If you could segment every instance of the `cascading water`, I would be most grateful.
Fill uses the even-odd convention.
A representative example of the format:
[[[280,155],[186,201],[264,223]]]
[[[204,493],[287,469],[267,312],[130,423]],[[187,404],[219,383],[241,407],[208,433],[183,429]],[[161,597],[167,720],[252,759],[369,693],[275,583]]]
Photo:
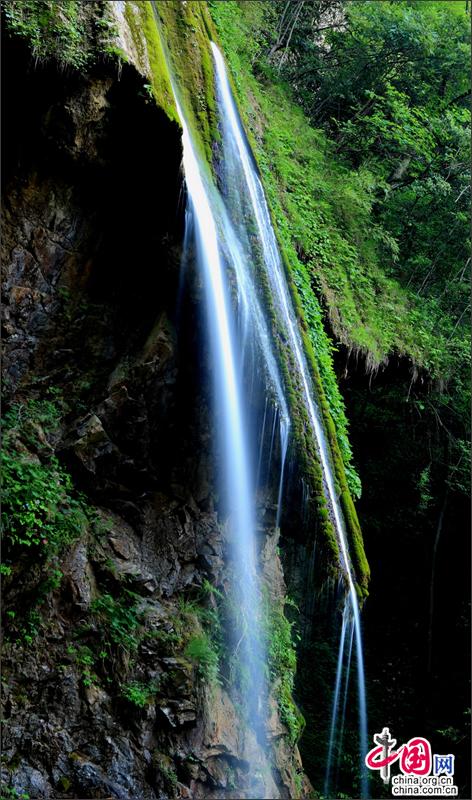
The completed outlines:
[[[247,351],[257,349],[264,372],[263,385],[266,392],[266,410],[270,408],[272,416],[272,428],[269,458],[271,462],[276,426],[280,431],[280,469],[277,497],[279,515],[290,424],[288,410],[276,361],[272,353],[269,332],[251,279],[247,255],[233,228],[225,209],[215,189],[201,168],[177,94],[174,88],[177,110],[182,124],[183,164],[188,197],[183,262],[187,260],[190,241],[194,240],[196,261],[203,278],[215,387],[215,412],[218,417],[224,477],[222,481],[223,505],[228,521],[228,539],[231,546],[234,570],[231,592],[234,611],[233,652],[237,656],[244,682],[242,715],[246,722],[246,731],[253,730],[263,752],[267,749],[266,737],[267,707],[266,664],[261,623],[260,582],[257,566],[255,496],[257,483],[253,474],[253,455],[249,440],[247,401],[243,389]],[[268,756],[259,761],[259,776],[251,776],[248,797],[265,798],[268,791],[261,773],[270,769]],[[225,257],[232,267],[236,280],[238,317],[234,317],[225,266]],[[261,460],[264,453],[264,425],[261,434]],[[271,796],[278,796],[272,783]],[[252,384],[255,379],[254,359]]]
[[[328,749],[327,763],[325,785],[325,794],[328,795],[329,789],[329,782],[333,758],[334,748],[337,731],[337,725],[343,669],[346,635],[346,631],[348,626],[348,617],[349,611],[348,604],[345,603],[343,612],[341,632],[338,654],[334,695]]]
[[[324,793],[328,796],[333,775],[333,769],[336,765],[334,791],[336,791],[341,756],[348,691],[354,631],[352,612],[348,596],[345,596],[343,604],[342,623],[336,672],[335,688],[333,702],[325,777]]]
[[[216,222],[209,198],[209,191],[205,185],[183,113],[177,101],[177,106],[183,129],[183,160],[188,196],[189,210],[193,221],[197,262],[203,273],[210,341],[213,350],[216,406],[221,417],[221,443],[224,467],[225,506],[228,516],[234,561],[234,600],[243,617],[244,633],[238,644],[241,659],[248,673],[245,713],[249,722],[256,731],[263,729],[264,717],[261,707],[265,694],[262,645],[258,621],[260,617],[255,545],[255,521],[250,462],[241,386],[238,376],[238,363],[235,336],[230,303],[225,283],[224,270],[218,239]]]
[[[363,757],[367,751],[367,721],[363,657],[360,616],[355,584],[349,558],[344,520],[335,488],[334,476],[325,435],[318,410],[315,405],[314,396],[301,338],[292,306],[282,263],[263,188],[253,161],[231,91],[223,58],[217,46],[211,43],[216,69],[217,94],[221,120],[224,162],[227,170],[232,171],[233,182],[237,185],[236,195],[249,201],[239,210],[239,227],[254,225],[262,252],[263,265],[277,313],[294,356],[304,402],[312,427],[322,468],[324,487],[337,536],[343,567],[346,575],[347,587],[353,619],[358,679],[361,786],[362,796],[367,797],[367,780]]]
[[[345,674],[343,696],[343,700],[341,712],[341,720],[338,726],[338,740],[337,744],[338,754],[336,766],[336,775],[334,788],[337,792],[337,785],[339,774],[342,750],[347,703],[350,675],[351,662],[354,634],[354,628],[351,618],[350,623],[350,631],[347,638],[349,642],[348,646],[347,655],[345,666]]]
[[[236,230],[229,216],[227,204],[215,197],[217,207],[215,211],[220,224],[222,245],[227,254],[228,260],[234,270],[236,279],[241,334],[240,349],[242,354],[241,367],[244,367],[244,358],[247,353],[249,336],[253,337],[253,345],[257,345],[265,371],[266,385],[271,395],[271,401],[266,394],[264,413],[260,435],[260,444],[255,486],[259,486],[264,469],[263,459],[265,438],[270,431],[269,462],[266,466],[266,472],[270,472],[270,464],[277,421],[279,426],[280,448],[280,473],[277,503],[277,526],[280,517],[283,481],[290,426],[290,417],[277,364],[273,353],[271,339],[265,318],[258,297],[250,267],[252,260],[252,252],[246,237]],[[250,395],[254,391],[254,368]]]
[[[260,590],[257,570],[255,492],[262,470],[269,477],[277,427],[279,432],[279,469],[276,524],[280,521],[285,463],[289,443],[290,417],[265,317],[258,300],[252,264],[255,251],[247,229],[250,224],[256,232],[263,265],[277,313],[282,321],[285,335],[294,356],[304,403],[308,412],[319,454],[326,494],[339,542],[343,568],[346,572],[357,657],[359,695],[361,751],[366,752],[366,719],[362,647],[358,603],[347,548],[343,517],[336,494],[328,449],[319,413],[313,400],[313,390],[264,193],[247,144],[231,93],[222,56],[213,42],[218,98],[223,135],[222,140],[226,173],[226,193],[233,191],[233,203],[223,201],[201,167],[176,91],[176,103],[183,130],[183,161],[188,197],[187,222],[187,245],[191,230],[195,240],[196,259],[203,278],[210,339],[215,367],[215,404],[220,423],[220,442],[224,468],[223,491],[234,561],[234,600],[239,612],[239,629],[242,633],[236,646],[248,677],[245,688],[245,718],[264,747],[267,698],[265,663],[260,626]],[[266,387],[264,419],[259,433],[260,449],[256,480],[254,473],[255,461],[249,441],[248,401],[243,390],[244,373],[248,350],[253,351],[251,395],[255,379],[255,347],[260,357],[264,372],[262,383]],[[234,317],[224,260],[234,271],[237,294],[237,318]],[[255,782],[250,797],[265,796],[265,789]],[[341,680],[341,674],[335,694],[334,725],[336,720]],[[343,624],[340,652],[342,662],[347,622]],[[268,437],[268,464],[263,464]]]

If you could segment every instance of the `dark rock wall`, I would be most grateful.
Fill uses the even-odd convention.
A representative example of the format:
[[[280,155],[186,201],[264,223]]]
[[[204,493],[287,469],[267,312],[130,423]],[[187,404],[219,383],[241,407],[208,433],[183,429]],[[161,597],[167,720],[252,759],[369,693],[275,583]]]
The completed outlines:
[[[470,795],[470,773],[467,768],[470,756],[470,650],[470,506],[466,499],[466,490],[455,483],[453,470],[457,463],[450,454],[450,439],[462,436],[459,414],[456,421],[443,415],[434,384],[424,375],[412,375],[411,365],[405,358],[395,357],[376,375],[369,374],[361,358],[357,364],[341,347],[338,354],[338,369],[352,427],[352,437],[364,487],[359,506],[368,555],[375,567],[370,592],[363,614],[366,671],[370,690],[370,726],[374,731],[389,723],[402,742],[415,729],[431,740],[433,752],[455,751],[456,755],[456,779],[461,797]],[[427,486],[422,488],[420,478],[426,467],[431,478]]]
[[[132,69],[124,69],[121,75],[102,69],[81,79],[75,74],[60,73],[54,66],[32,64],[25,50],[7,41],[4,48],[5,68],[4,114],[6,118],[4,188],[4,242],[7,297],[6,319],[5,374],[13,389],[33,362],[35,373],[53,368],[63,384],[74,377],[59,371],[73,370],[68,338],[77,338],[82,344],[74,350],[76,372],[93,374],[96,360],[103,384],[104,376],[133,345],[141,346],[160,310],[171,307],[169,294],[175,294],[178,256],[172,249],[181,239],[182,216],[178,213],[181,184],[178,128],[146,100],[141,80]],[[56,352],[50,344],[54,334],[63,349],[69,346],[67,353]]]

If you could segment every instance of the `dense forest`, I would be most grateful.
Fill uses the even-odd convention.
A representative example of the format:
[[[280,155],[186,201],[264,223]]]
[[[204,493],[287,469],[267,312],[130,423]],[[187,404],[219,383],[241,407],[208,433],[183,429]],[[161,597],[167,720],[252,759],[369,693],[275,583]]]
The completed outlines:
[[[3,741],[1,798],[110,798],[150,800],[173,798],[391,798],[392,784],[364,762],[385,727],[399,746],[417,737],[429,740],[433,754],[454,754],[458,797],[470,797],[470,5],[468,0],[95,0],[2,0],[3,120],[3,238],[2,655]]]

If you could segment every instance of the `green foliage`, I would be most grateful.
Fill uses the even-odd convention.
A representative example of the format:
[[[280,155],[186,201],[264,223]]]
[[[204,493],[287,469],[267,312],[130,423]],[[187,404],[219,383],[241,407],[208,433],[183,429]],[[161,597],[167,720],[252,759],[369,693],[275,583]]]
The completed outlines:
[[[121,687],[121,693],[124,698],[137,707],[142,708],[146,706],[151,701],[152,697],[156,690],[156,685],[147,685],[137,681],[132,681],[132,682],[125,684]]]
[[[18,793],[17,790],[10,786],[5,786],[4,784],[1,788],[0,800],[30,800],[30,795],[24,792]]]
[[[274,602],[265,592],[264,600],[265,634],[270,676],[275,689],[281,718],[288,728],[290,741],[295,744],[301,736],[305,723],[303,716],[297,707],[293,699],[293,695],[297,662],[296,649],[293,640],[293,631],[294,623],[288,620],[284,612],[284,605],[295,605],[290,599]]]
[[[298,798],[302,796],[303,784],[303,773],[295,770],[293,774],[293,777],[296,793],[295,797]]]
[[[98,679],[96,674],[92,669],[95,665],[96,660],[92,649],[86,645],[81,645],[77,647],[70,645],[67,649],[67,654],[73,657],[78,665],[80,670],[83,685],[86,687],[92,686]]]
[[[176,631],[180,633],[184,656],[191,661],[196,664],[199,677],[207,683],[214,685],[220,682],[220,663],[224,649],[223,633],[218,603],[222,604],[226,602],[223,594],[206,579],[202,586],[198,600],[194,601],[189,601],[183,597],[179,597],[179,616],[175,623]]]
[[[93,625],[86,625],[76,632],[76,638],[80,643],[69,648],[69,653],[81,667],[83,684],[88,686],[99,680],[98,676],[109,683],[118,683],[117,689],[122,696],[137,707],[144,707],[151,699],[157,688],[157,683],[145,684],[137,680],[130,680],[124,683],[113,678],[117,653],[117,649],[126,655],[126,662],[130,665],[134,662],[141,643],[146,637],[159,643],[159,651],[161,655],[175,656],[180,655],[196,665],[198,677],[212,685],[219,681],[219,665],[222,636],[217,609],[203,607],[199,602],[179,597],[176,613],[172,619],[172,630],[146,630],[146,610],[139,604],[140,596],[122,587],[118,596],[107,593],[102,594],[91,603],[91,610],[94,620]]]
[[[87,519],[82,502],[72,496],[73,488],[70,476],[64,471],[55,457],[51,456],[48,464],[32,462],[29,457],[19,457],[2,451],[2,460],[5,509],[2,514],[2,524],[5,535],[13,546],[25,548],[35,547],[48,553],[57,551],[77,538],[86,526]]]
[[[5,414],[3,423],[5,431],[15,435],[21,433],[22,438],[27,444],[35,446],[45,446],[44,442],[38,441],[38,425],[42,428],[47,437],[53,437],[59,430],[62,415],[64,410],[59,390],[49,389],[49,397],[42,399],[31,399],[24,403],[15,403]]]
[[[420,497],[419,507],[421,511],[426,511],[434,498],[431,492],[431,464],[428,464],[421,472],[418,479],[418,489]]]
[[[43,618],[42,609],[50,593],[58,589],[62,582],[63,572],[59,569],[57,555],[40,565],[40,580],[36,584],[30,599],[27,603],[22,603],[18,607],[6,609],[5,613],[8,623],[8,638],[24,646],[31,646],[39,633],[44,630],[47,623]],[[8,567],[7,575],[13,574],[13,569]],[[4,575],[6,570],[1,570]]]
[[[224,600],[224,596],[222,592],[209,581],[208,579],[204,578],[202,585],[202,592],[204,596],[214,597],[218,600]]]
[[[202,633],[192,636],[186,646],[184,652],[184,656],[196,664],[199,676],[207,683],[214,684],[219,681],[219,655],[217,650],[211,637],[207,632],[203,631]]]
[[[91,603],[91,618],[89,622],[76,629],[74,633],[74,643],[68,646],[67,653],[73,659],[79,670],[83,686],[88,687],[104,682],[111,687],[114,683],[117,692],[136,706],[143,707],[148,701],[156,688],[155,684],[147,685],[135,680],[123,682],[123,660],[128,669],[132,664],[134,656],[144,635],[145,614],[140,609],[137,603],[139,596],[125,589],[121,589],[119,595],[115,597],[108,593],[102,594]],[[121,663],[118,679],[116,672],[116,663]]]
[[[43,557],[51,558],[73,541],[84,531],[88,522],[88,510],[83,500],[74,490],[71,478],[55,456],[50,441],[57,433],[61,413],[53,401],[32,401],[16,404],[5,414],[3,424],[3,446],[1,454],[3,489],[2,528],[6,553],[13,558],[23,551],[30,549]],[[35,448],[35,453],[26,448]]]
[[[396,242],[395,257],[380,248],[387,272],[404,286],[410,302],[410,316],[415,329],[417,355],[410,347],[417,361],[442,380],[450,380],[463,361],[468,338],[467,325],[461,324],[468,307],[469,204],[470,116],[467,100],[469,90],[468,69],[470,46],[467,18],[452,15],[436,4],[414,4],[382,8],[375,2],[364,8],[349,9],[349,20],[353,37],[351,42],[338,33],[332,35],[333,45],[352,72],[344,78],[349,87],[349,100],[331,123],[338,141],[338,148],[355,165],[368,163],[378,188],[374,217],[387,235]],[[377,49],[381,54],[388,51],[390,68],[379,75],[377,68],[357,84],[356,77],[366,58],[372,59]],[[398,323],[404,324],[404,313]]]
[[[337,160],[345,162],[348,169],[370,174],[370,194],[374,202],[366,220],[365,235],[376,242],[372,257],[381,269],[383,287],[376,295],[377,312],[365,304],[362,293],[359,306],[365,311],[362,327],[370,326],[376,340],[381,344],[380,357],[393,349],[409,355],[443,385],[454,382],[467,368],[470,259],[469,212],[470,115],[469,98],[470,29],[464,4],[407,1],[395,3],[367,2],[346,5],[346,26],[334,27],[326,32],[330,55],[321,39],[306,47],[308,28],[299,23],[290,43],[290,56],[283,65],[282,73],[296,88],[296,95],[313,123],[322,124],[334,141]],[[397,286],[396,309],[388,303],[388,289]],[[345,318],[347,336],[356,343],[357,333]],[[334,291],[333,299],[344,318],[343,298]],[[357,342],[374,353],[369,342]],[[361,261],[361,277],[369,277]]]
[[[470,111],[468,106],[470,37],[467,14],[452,15],[446,3],[412,3],[406,8],[381,8],[375,3],[362,11],[352,9],[351,26],[355,39],[372,49],[375,43],[384,50],[388,46],[393,53],[391,74],[378,78],[371,75],[363,97],[356,86],[352,101],[334,123],[343,152],[355,163],[368,161],[379,185],[385,188],[375,207],[375,219],[397,243],[397,257],[392,259],[382,252],[386,271],[402,285],[409,298],[413,337],[419,354],[415,359],[437,380],[428,401],[417,401],[418,414],[432,413],[449,439],[452,481],[460,492],[468,493],[468,479],[464,480],[469,461],[470,345],[469,313],[470,245],[469,217],[470,213]],[[358,55],[345,38],[338,35],[332,38],[336,48],[354,63]],[[420,479],[420,509],[426,511],[430,498]],[[367,112],[361,115],[359,109],[367,106]],[[398,321],[404,325],[405,315]]]
[[[40,630],[42,625],[42,618],[40,613],[34,605],[24,616],[22,624],[18,626],[19,641],[28,646],[33,644],[33,642]]]
[[[175,797],[178,783],[178,779],[174,764],[170,758],[162,753],[155,751],[153,754],[153,764],[158,770],[164,781],[165,787],[170,796],[171,797]]]
[[[54,58],[62,65],[83,70],[104,54],[117,57],[116,49],[113,45],[113,37],[115,33],[108,4],[94,1],[85,4],[74,0],[23,0],[19,3],[14,0],[4,0],[2,8],[7,30],[11,33],[26,40],[36,59]]]
[[[114,644],[128,651],[136,651],[140,640],[140,631],[143,615],[136,604],[138,596],[129,590],[122,590],[121,596],[116,598],[109,594],[104,594],[94,600],[91,607],[93,612],[97,615],[101,623],[104,641],[109,645]]]

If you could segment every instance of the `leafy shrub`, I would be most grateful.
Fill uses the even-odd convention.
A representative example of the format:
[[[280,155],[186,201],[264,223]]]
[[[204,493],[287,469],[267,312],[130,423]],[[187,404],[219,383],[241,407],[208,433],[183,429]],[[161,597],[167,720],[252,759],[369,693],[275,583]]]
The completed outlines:
[[[92,685],[97,679],[97,675],[92,670],[95,664],[95,657],[90,647],[83,645],[78,647],[70,646],[67,649],[67,653],[71,656],[75,657],[76,662],[79,666],[82,678],[83,685],[87,687]]]
[[[73,488],[71,478],[61,466],[55,456],[51,456],[47,463],[36,463],[31,457],[9,452],[6,448],[2,452],[3,496],[2,526],[6,537],[14,546],[29,547],[35,546],[47,552],[56,552],[79,536],[87,524],[87,516],[82,501],[73,496]]]
[[[30,800],[30,795],[26,793],[18,793],[14,787],[8,786],[2,786],[1,789],[0,800]]]
[[[219,671],[219,654],[211,638],[208,633],[204,632],[192,636],[185,649],[184,654],[187,658],[196,663],[198,675],[204,680],[209,683],[217,683],[219,679],[218,677]]]
[[[7,29],[12,33],[26,40],[36,59],[54,58],[62,64],[78,69],[82,69],[94,62],[104,53],[111,56],[119,55],[117,48],[112,44],[115,31],[107,3],[83,3],[76,0],[23,0],[19,3],[14,0],[5,0],[2,7]]]
[[[292,631],[294,623],[289,621],[284,613],[284,605],[294,605],[293,601],[286,599],[274,603],[266,593],[264,598],[265,626],[270,676],[276,688],[277,698],[281,718],[289,730],[289,736],[292,743],[296,743],[300,737],[305,724],[304,718],[293,700],[293,694],[297,664],[296,649],[294,644]]]
[[[99,616],[102,626],[103,636],[108,644],[112,643],[130,651],[136,651],[140,641],[139,630],[141,624],[142,616],[135,603],[137,595],[129,590],[124,590],[120,598],[115,598],[108,594],[104,594],[92,602],[92,611]]]
[[[140,708],[145,707],[150,701],[153,694],[156,690],[156,685],[148,685],[135,681],[122,685],[121,692],[122,696],[130,702]]]
[[[71,477],[58,460],[49,441],[57,435],[61,413],[57,402],[32,400],[25,404],[17,403],[5,415],[3,425],[3,446],[1,455],[3,503],[2,514],[2,533],[8,548],[12,553],[31,548],[42,556],[51,557],[59,553],[63,547],[75,540],[85,528],[88,522],[88,509],[82,498],[74,491]]]

